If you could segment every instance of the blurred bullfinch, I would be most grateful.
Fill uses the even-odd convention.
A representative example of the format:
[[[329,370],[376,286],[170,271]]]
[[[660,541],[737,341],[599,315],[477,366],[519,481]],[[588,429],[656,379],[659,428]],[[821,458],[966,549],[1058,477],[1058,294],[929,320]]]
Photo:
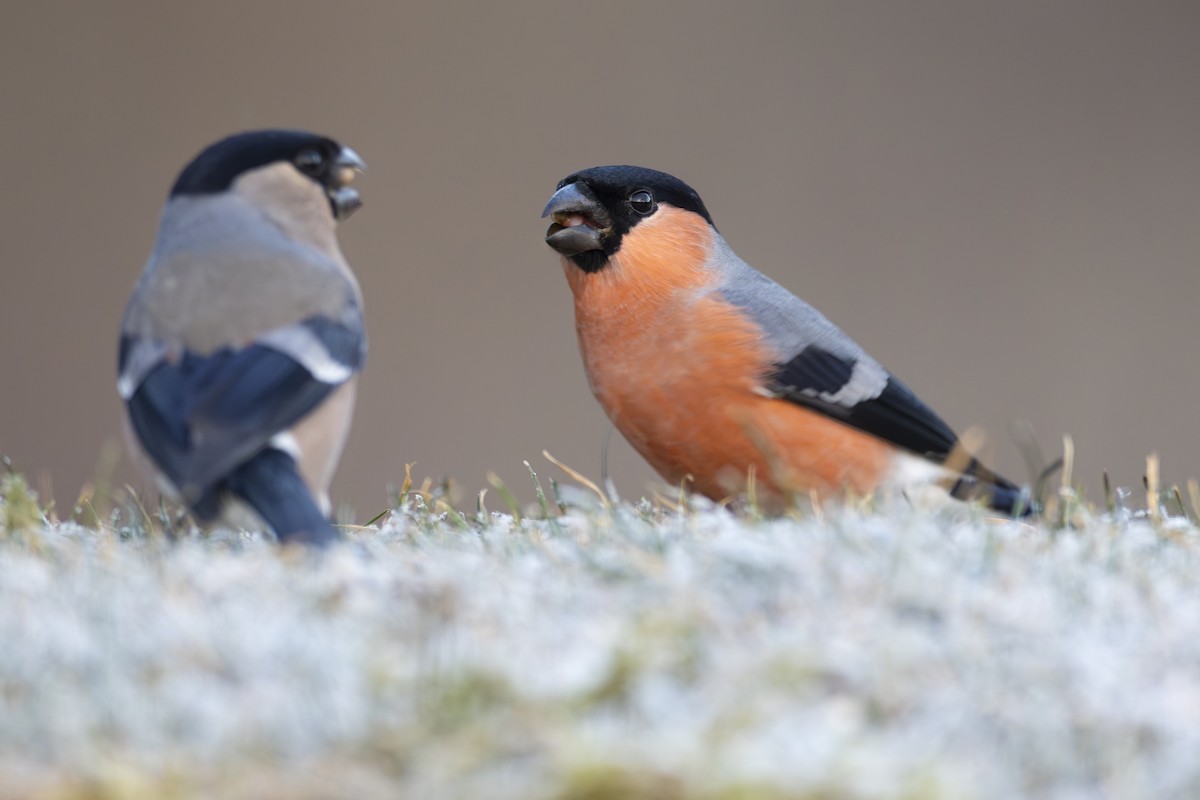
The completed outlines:
[[[233,135],[208,147],[185,167],[170,190],[151,255],[129,301],[121,327],[118,390],[127,407],[127,432],[135,458],[164,493],[185,503],[200,521],[223,520],[246,526],[265,522],[281,541],[323,545],[335,539],[327,492],[350,427],[357,374],[363,366],[366,344],[359,287],[340,250],[334,228],[362,204],[350,181],[366,166],[353,150],[325,137],[302,131],[264,130]]]
[[[740,259],[721,236],[697,191],[667,173],[631,166],[605,166],[580,171],[562,180],[542,213],[552,218],[545,240],[560,256],[573,295],[578,339],[590,387],[614,425],[666,481],[684,483],[718,501],[744,491],[752,471],[759,491],[781,502],[798,494],[820,496],[939,486],[958,499],[983,498],[992,508],[1011,515],[1031,507],[1025,492],[968,457],[957,457],[958,437],[935,413],[824,315]]]

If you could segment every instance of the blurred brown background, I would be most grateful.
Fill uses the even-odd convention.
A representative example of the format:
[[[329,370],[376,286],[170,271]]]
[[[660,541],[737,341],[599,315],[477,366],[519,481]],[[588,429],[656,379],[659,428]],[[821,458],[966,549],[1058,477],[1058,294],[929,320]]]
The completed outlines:
[[[1046,450],[1057,452],[1063,432],[1076,437],[1081,475],[1095,488],[1103,468],[1125,485],[1139,482],[1146,453],[1160,451],[1166,480],[1200,476],[1199,375],[1195,362],[1200,271],[1200,3],[965,2],[609,3],[8,3],[0,39],[0,138],[6,169],[0,200],[0,451],[33,477],[49,475],[59,503],[69,503],[100,462],[103,443],[120,441],[114,377],[115,335],[125,300],[151,246],[160,206],[177,172],[201,147],[228,133],[253,127],[300,126],[334,135],[366,157],[365,209],[342,229],[342,244],[366,291],[371,350],[356,423],[334,494],[366,517],[380,509],[410,460],[420,475],[453,475],[471,494],[484,486],[489,467],[530,498],[522,458],[549,472],[542,448],[596,477],[606,421],[588,391],[576,350],[568,290],[537,216],[559,177],[589,165],[632,162],[673,172],[700,190],[723,233],[741,256],[821,308],[960,429],[977,424],[990,432],[994,462],[1021,481],[1027,477],[1007,431],[1014,418],[1031,420]],[[640,494],[651,474],[623,442],[613,447],[611,470],[625,494]]]

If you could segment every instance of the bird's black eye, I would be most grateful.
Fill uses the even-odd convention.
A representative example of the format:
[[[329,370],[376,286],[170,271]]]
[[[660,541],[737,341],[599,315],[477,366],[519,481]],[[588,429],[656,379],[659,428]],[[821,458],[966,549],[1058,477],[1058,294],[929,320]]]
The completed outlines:
[[[298,169],[310,175],[318,175],[323,171],[326,159],[324,154],[316,148],[309,148],[303,150],[295,157],[294,162]]]
[[[646,215],[651,213],[654,209],[654,199],[650,192],[646,190],[638,190],[629,195],[629,203],[632,209],[637,213],[641,215]]]

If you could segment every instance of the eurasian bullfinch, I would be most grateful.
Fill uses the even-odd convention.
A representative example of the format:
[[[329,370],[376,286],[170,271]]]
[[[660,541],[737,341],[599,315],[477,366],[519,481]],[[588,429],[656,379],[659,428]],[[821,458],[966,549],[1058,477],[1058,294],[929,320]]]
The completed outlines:
[[[334,227],[362,205],[350,181],[366,166],[353,150],[325,137],[301,131],[265,130],[233,135],[206,148],[178,175],[161,216],[154,248],[130,300],[120,329],[118,390],[127,407],[126,428],[134,456],[166,495],[183,501],[200,521],[265,522],[281,541],[323,545],[335,539],[327,492],[351,424],[357,374],[363,366],[366,344],[359,287],[340,250]]]
[[[959,499],[982,497],[995,509],[1010,514],[1030,509],[1028,494],[965,455],[953,471],[959,438],[932,410],[817,310],[744,262],[726,243],[697,192],[670,174],[632,166],[605,166],[580,171],[562,179],[542,214],[553,218],[545,240],[559,254],[574,298],[577,336],[590,387],[614,425],[667,482],[685,483],[713,500],[743,493],[753,470],[758,491],[781,502],[798,494],[835,495],[849,490],[859,494],[937,484]]]

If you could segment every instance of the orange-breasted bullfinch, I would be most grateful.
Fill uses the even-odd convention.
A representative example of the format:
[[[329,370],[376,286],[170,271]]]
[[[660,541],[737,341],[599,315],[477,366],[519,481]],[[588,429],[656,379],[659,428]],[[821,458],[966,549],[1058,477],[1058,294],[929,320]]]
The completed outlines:
[[[118,392],[127,405],[126,428],[134,457],[166,495],[182,500],[201,522],[222,519],[246,526],[265,522],[281,541],[322,545],[337,538],[329,519],[328,489],[350,427],[357,375],[365,359],[366,343],[360,289],[339,248],[334,227],[362,204],[350,181],[365,165],[355,152],[329,138],[301,131],[265,130],[234,135],[209,146],[182,170],[169,193],[151,254],[129,302],[120,330]]]
[[[563,179],[542,213],[553,218],[545,240],[559,254],[573,295],[578,339],[590,387],[614,425],[664,479],[676,485],[684,481],[709,498],[723,499],[745,491],[751,473],[763,495],[782,501],[799,494],[823,496],[940,485],[957,498],[983,497],[994,509],[1011,514],[1031,506],[1020,488],[964,456],[953,471],[958,437],[932,410],[817,310],[744,262],[726,243],[697,192],[670,174],[632,166],[607,166],[582,170]]]

